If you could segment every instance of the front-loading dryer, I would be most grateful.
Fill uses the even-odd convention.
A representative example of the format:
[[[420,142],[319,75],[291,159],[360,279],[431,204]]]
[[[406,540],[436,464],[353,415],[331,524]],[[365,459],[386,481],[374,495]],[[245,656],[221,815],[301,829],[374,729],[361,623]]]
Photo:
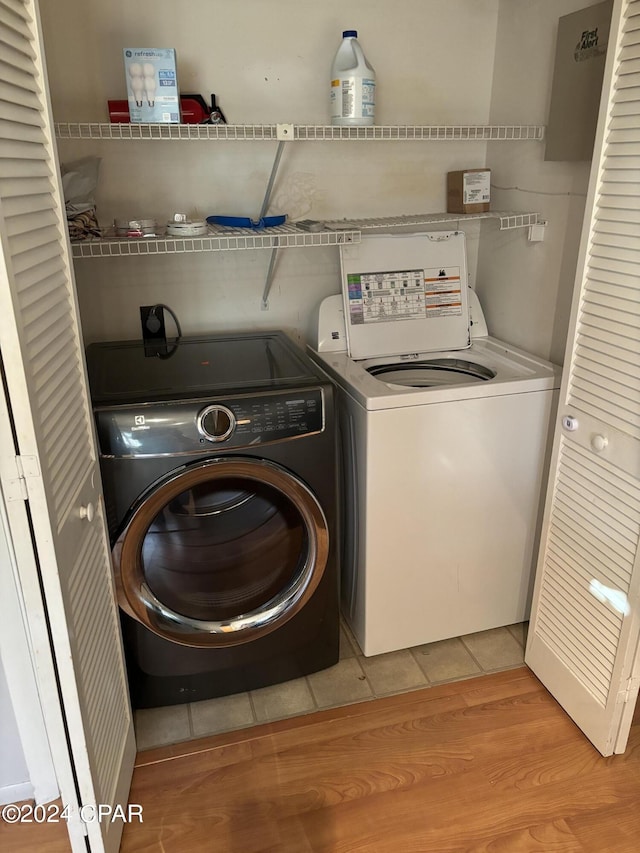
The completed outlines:
[[[467,285],[464,233],[448,231],[394,236],[363,236],[362,243],[341,247],[343,295],[329,297],[321,304],[317,343],[310,353],[337,384],[344,463],[344,552],[342,562],[342,608],[365,655],[373,655],[520,622],[528,618],[540,501],[551,420],[556,406],[561,372],[554,365],[488,335],[479,303]]]
[[[102,478],[133,705],[138,708],[192,701],[254,689],[295,678],[336,664],[339,650],[336,436],[332,382],[281,332],[180,339],[162,356],[148,356],[141,341],[98,343],[87,347],[87,362],[100,450]]]

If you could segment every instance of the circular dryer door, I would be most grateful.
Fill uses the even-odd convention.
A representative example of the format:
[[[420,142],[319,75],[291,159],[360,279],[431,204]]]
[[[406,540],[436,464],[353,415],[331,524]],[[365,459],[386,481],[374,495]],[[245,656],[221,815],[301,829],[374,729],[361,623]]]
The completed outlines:
[[[306,485],[282,467],[268,461],[239,458],[220,458],[183,467],[154,485],[139,499],[114,547],[113,554],[119,602],[123,610],[163,638],[188,646],[219,647],[247,642],[278,629],[305,605],[320,581],[328,560],[329,535],[322,507]]]

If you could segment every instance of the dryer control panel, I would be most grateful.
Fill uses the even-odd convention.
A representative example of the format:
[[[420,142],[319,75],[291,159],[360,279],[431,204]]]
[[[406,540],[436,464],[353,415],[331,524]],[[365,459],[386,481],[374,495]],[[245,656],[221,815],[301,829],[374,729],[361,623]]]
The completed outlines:
[[[95,412],[101,457],[141,457],[209,453],[215,448],[219,450],[236,449],[319,433],[324,429],[323,391],[320,387],[282,392],[266,392],[259,395],[237,395],[194,400],[141,404],[134,406],[98,408]]]

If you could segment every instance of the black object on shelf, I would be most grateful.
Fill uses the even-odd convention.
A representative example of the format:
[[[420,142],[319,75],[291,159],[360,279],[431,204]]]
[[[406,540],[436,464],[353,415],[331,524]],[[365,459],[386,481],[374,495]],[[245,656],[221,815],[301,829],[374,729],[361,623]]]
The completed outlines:
[[[212,93],[211,96],[211,109],[209,121],[208,123],[217,124],[228,123],[220,107],[216,103],[216,95]]]

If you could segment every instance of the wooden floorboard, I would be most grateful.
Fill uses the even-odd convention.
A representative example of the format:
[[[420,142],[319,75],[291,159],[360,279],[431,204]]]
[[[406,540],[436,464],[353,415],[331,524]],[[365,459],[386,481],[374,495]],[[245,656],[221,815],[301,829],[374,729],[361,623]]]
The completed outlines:
[[[0,853],[72,853],[66,825],[63,819],[52,822],[40,823],[36,822],[9,824],[0,819]],[[51,817],[57,816],[62,809],[61,800],[49,804],[46,814]],[[31,816],[30,812],[21,812],[26,816]],[[32,802],[28,805],[33,806]]]
[[[528,670],[521,669],[371,702],[203,740],[194,745],[194,755],[186,755],[186,745],[140,754],[130,800],[144,804],[145,825],[126,827],[121,851],[252,853],[530,853],[638,853],[640,849],[640,818],[634,805],[640,800],[640,754],[634,729],[627,755],[603,759]],[[608,814],[624,815],[610,826]]]
[[[140,753],[137,760],[129,802],[142,804],[144,822],[125,825],[121,853],[520,853],[640,853],[640,718],[636,716],[625,755],[602,758],[528,669],[524,668],[364,703]],[[0,849],[20,853],[68,853],[58,838],[27,840],[26,834],[8,836],[0,827]]]

